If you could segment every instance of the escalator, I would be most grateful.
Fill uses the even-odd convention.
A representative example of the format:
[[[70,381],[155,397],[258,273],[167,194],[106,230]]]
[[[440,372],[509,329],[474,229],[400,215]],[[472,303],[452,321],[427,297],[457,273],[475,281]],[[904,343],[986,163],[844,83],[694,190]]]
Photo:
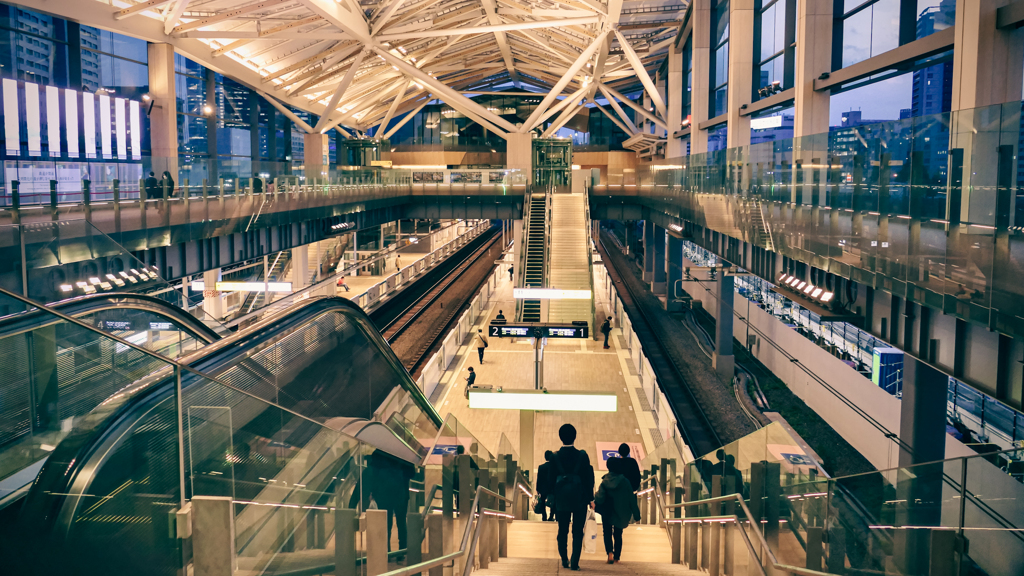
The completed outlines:
[[[33,309],[0,319],[0,511],[21,498],[51,452],[74,425],[94,408],[127,385],[158,367],[159,361],[46,311]],[[54,310],[169,358],[192,352],[228,334],[227,328],[211,320],[197,317],[157,297],[138,294],[100,293],[66,300],[52,305]]]
[[[38,553],[31,570],[111,573],[120,570],[169,575],[178,573],[189,553],[174,533],[174,514],[185,501],[201,496],[228,497],[234,506],[238,566],[264,573],[269,551],[279,555],[294,548],[295,532],[287,528],[295,510],[327,510],[327,506],[354,507],[367,496],[354,473],[384,458],[398,466],[414,466],[423,461],[443,423],[364,312],[346,299],[329,297],[303,301],[291,309],[152,371],[92,411],[52,452],[22,508],[15,537],[24,537],[23,545]]]
[[[547,210],[546,195],[533,193],[530,198],[524,247],[525,251],[525,264],[523,278],[523,287],[534,288],[544,287],[545,281],[546,239]],[[541,304],[539,300],[524,300],[522,307],[522,322],[541,322]]]

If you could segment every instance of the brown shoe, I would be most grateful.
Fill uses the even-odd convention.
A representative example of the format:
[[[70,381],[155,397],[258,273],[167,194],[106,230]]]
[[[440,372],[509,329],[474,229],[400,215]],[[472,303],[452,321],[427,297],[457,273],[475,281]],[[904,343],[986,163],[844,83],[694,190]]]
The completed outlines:
[[[608,564],[612,564],[615,563],[614,555],[612,554],[608,554],[607,562]]]

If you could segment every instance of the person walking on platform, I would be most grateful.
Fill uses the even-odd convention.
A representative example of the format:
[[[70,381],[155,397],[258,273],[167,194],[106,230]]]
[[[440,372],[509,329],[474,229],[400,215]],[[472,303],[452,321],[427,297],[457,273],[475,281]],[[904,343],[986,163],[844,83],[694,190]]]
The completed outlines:
[[[575,427],[570,424],[563,424],[559,430],[559,437],[563,445],[557,452],[554,464],[556,477],[554,491],[555,505],[558,528],[556,540],[563,567],[575,571],[579,571],[579,561],[582,551],[584,531],[587,518],[588,507],[592,506],[594,491],[594,472],[587,453],[574,447],[577,434]],[[568,536],[571,524],[573,539],[572,556],[568,555]]]
[[[545,462],[538,467],[536,488],[539,496],[539,505],[541,509],[542,521],[555,521],[554,505],[554,498],[553,494],[555,486],[555,475],[553,462],[555,458],[555,453],[549,450],[544,453]],[[547,513],[550,507],[551,513]]]
[[[611,323],[612,318],[610,315],[603,323],[600,328],[600,330],[604,335],[604,349],[609,349],[609,335],[612,330]]]
[[[510,282],[514,281],[513,280],[513,268],[515,268],[511,265],[510,265],[508,270]]]
[[[476,374],[473,367],[468,368],[469,375],[465,378],[466,382],[465,392],[464,395],[467,400],[470,388],[474,386],[476,378]]]
[[[628,480],[634,492],[639,490],[641,482],[641,473],[637,461],[630,456],[630,449],[629,445],[625,443],[621,443],[618,449],[619,457],[618,459],[622,461],[622,469],[620,473]]]
[[[604,545],[607,555],[607,564],[619,563],[622,551],[622,532],[629,524],[633,516],[633,509],[636,499],[632,486],[627,478],[622,474],[625,463],[624,458],[609,458],[607,462],[608,472],[603,478],[597,493],[595,501],[595,510],[602,516]]]
[[[483,335],[482,329],[478,329],[478,332],[476,336],[474,341],[478,352],[479,362],[482,365],[484,362],[484,350],[489,346],[486,336]]]
[[[401,270],[401,265],[400,254],[396,254],[395,262],[395,266],[396,272]]]

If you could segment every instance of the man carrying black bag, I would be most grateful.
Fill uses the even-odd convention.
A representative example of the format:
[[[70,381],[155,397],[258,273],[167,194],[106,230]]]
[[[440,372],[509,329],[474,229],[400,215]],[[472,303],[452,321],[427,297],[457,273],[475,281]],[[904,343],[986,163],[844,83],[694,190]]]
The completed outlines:
[[[555,484],[554,489],[556,516],[558,524],[557,544],[563,567],[578,572],[588,508],[594,500],[594,472],[587,453],[574,447],[577,431],[571,424],[563,424],[559,430],[559,437],[563,445],[556,454],[554,463]],[[573,543],[571,559],[568,554],[568,536],[570,523],[572,527]]]

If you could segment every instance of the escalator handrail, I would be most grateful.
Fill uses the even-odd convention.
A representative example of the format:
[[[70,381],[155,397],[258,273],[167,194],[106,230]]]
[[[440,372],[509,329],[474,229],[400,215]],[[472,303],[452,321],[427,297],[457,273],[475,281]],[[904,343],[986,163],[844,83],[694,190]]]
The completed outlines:
[[[88,414],[79,425],[57,447],[40,472],[23,509],[23,516],[48,524],[56,521],[65,500],[73,495],[73,488],[83,470],[93,465],[93,456],[121,426],[130,421],[134,412],[152,407],[169,393],[173,395],[175,384],[171,366],[177,366],[197,376],[218,380],[206,374],[233,365],[233,361],[247,350],[324,313],[343,309],[353,313],[357,324],[382,353],[391,366],[406,377],[400,383],[410,394],[418,406],[440,427],[443,421],[360,307],[346,299],[335,297],[321,297],[304,301],[293,307],[291,312],[274,316],[177,360],[166,359],[145,349],[140,351],[159,358],[167,364],[122,391],[116,399],[105,402]],[[295,412],[266,399],[222,383],[232,389],[290,413]],[[65,462],[71,465],[51,471],[53,462]],[[137,349],[136,345],[111,336],[122,343]],[[0,293],[6,293],[20,300],[24,299],[0,288]],[[56,501],[49,498],[54,495],[61,495]],[[83,323],[87,329],[99,330]]]
[[[221,335],[199,319],[180,308],[164,300],[153,296],[142,294],[113,292],[75,297],[49,304],[48,308],[76,318],[98,312],[116,309],[129,309],[150,312],[173,321],[191,335],[209,343],[221,339]],[[65,321],[51,312],[36,308],[0,318],[0,339]]]

